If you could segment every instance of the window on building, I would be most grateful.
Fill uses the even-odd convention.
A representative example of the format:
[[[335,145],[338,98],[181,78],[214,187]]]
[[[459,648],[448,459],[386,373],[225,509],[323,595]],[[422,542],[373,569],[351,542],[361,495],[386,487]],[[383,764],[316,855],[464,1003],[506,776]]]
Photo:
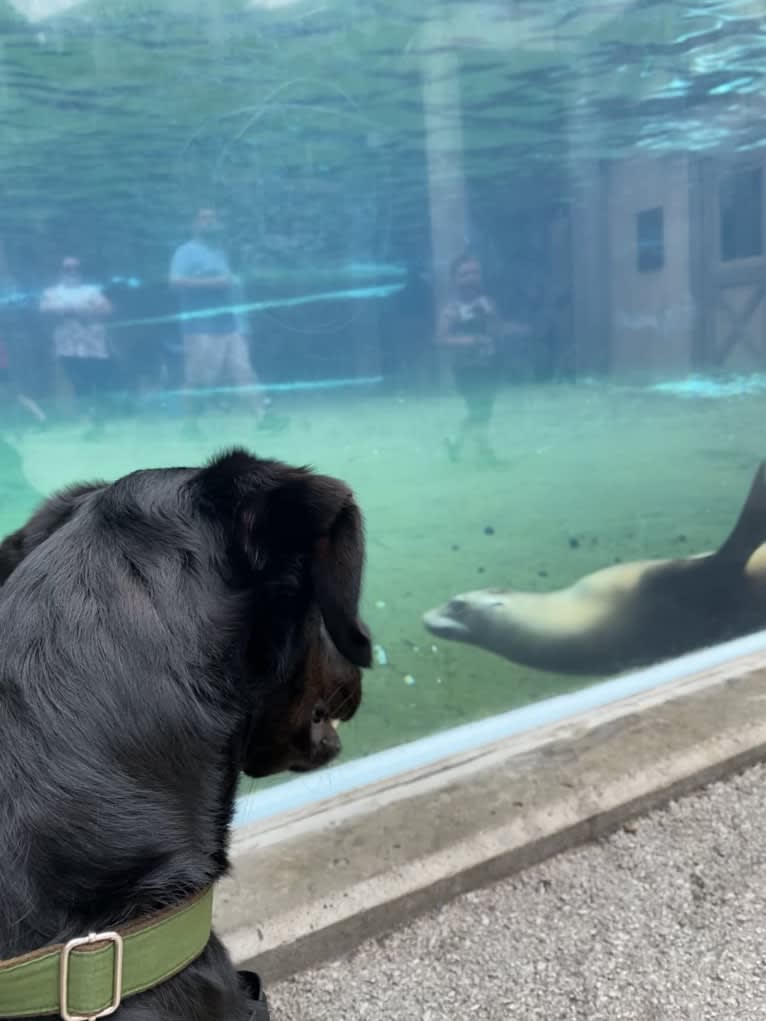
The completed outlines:
[[[664,230],[663,207],[655,207],[641,211],[637,215],[637,267],[640,272],[649,272],[658,270],[664,265]]]
[[[763,254],[762,207],[763,183],[763,172],[761,168],[751,168],[726,175],[721,181],[719,186],[720,244],[721,260],[726,261],[756,257]]]

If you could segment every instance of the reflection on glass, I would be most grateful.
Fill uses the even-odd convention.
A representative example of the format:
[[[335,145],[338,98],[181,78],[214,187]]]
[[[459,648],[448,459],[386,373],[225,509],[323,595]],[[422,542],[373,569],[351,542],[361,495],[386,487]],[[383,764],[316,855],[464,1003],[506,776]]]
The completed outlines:
[[[424,615],[469,592],[490,603],[496,588],[524,599],[543,647],[563,621],[582,644],[584,610],[613,615],[626,590],[634,601],[621,618],[635,636],[636,604],[671,637],[693,636],[692,646],[760,627],[761,539],[756,511],[745,542],[724,566],[729,603],[704,600],[704,570],[691,598],[679,579],[643,593],[647,559],[696,564],[696,555],[717,550],[731,532],[762,456],[766,299],[763,229],[766,140],[757,100],[764,87],[763,5],[739,0],[688,3],[554,2],[309,3],[226,0],[180,4],[92,0],[0,0],[4,205],[0,231],[0,341],[2,524],[6,532],[24,520],[39,496],[79,478],[114,477],[140,466],[194,463],[233,443],[343,476],[353,485],[366,514],[369,548],[365,608],[376,641],[376,667],[367,677],[364,707],[344,739],[348,754],[368,752],[590,683],[602,676],[673,653],[674,641],[635,647],[613,627],[607,656],[577,659],[575,643],[549,658],[502,654],[426,626]]]

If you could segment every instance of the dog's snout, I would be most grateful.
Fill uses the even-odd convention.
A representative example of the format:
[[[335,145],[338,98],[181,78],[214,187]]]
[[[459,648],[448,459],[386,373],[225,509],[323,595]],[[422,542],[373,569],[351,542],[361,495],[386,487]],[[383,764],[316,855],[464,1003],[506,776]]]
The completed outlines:
[[[332,734],[328,734],[322,737],[320,745],[324,750],[331,750],[336,749],[339,745],[339,741],[337,736],[333,730]]]

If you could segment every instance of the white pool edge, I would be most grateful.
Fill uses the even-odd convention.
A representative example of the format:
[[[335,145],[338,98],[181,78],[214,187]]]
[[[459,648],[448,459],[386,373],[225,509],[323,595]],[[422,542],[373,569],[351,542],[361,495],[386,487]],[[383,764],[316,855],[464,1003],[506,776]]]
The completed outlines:
[[[742,657],[766,651],[766,630],[754,634],[584,687],[573,692],[539,701],[526,706],[443,731],[366,756],[326,768],[319,774],[307,774],[262,791],[251,792],[238,798],[233,825],[236,829],[325,800],[330,792],[333,797],[433,764],[446,757],[477,749],[525,731],[532,730],[649,690]]]

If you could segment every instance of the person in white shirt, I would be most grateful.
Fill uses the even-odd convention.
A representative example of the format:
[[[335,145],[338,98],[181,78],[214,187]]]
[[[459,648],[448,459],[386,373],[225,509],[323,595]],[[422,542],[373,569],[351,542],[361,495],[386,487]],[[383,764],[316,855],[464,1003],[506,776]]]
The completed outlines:
[[[96,437],[103,429],[102,398],[110,383],[111,359],[107,341],[105,322],[112,314],[112,306],[97,285],[87,284],[82,281],[79,259],[68,255],[62,261],[60,278],[57,284],[45,290],[41,297],[40,310],[52,323],[54,353],[90,423],[88,438]]]

